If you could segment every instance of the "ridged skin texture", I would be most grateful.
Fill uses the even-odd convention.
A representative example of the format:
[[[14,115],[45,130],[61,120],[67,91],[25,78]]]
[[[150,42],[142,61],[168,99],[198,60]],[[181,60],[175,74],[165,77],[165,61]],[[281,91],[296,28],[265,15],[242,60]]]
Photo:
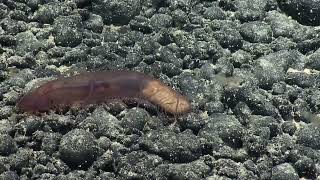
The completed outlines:
[[[84,105],[98,103],[102,103],[110,99],[139,98],[150,102],[158,106],[168,113],[175,115],[181,115],[190,111],[191,105],[187,98],[183,96],[162,82],[156,79],[141,73],[129,71],[104,71],[100,72],[91,72],[79,74],[74,76],[61,78],[48,82],[26,95],[18,102],[17,106],[20,110],[33,113],[49,111],[51,109],[55,109],[67,106],[78,105]]]

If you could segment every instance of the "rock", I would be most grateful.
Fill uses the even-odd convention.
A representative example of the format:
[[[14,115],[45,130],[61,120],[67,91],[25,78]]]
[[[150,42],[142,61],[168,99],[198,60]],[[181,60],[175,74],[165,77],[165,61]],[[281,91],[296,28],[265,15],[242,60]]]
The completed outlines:
[[[96,144],[94,135],[91,133],[81,129],[74,129],[63,136],[61,140],[59,148],[60,158],[70,166],[70,167],[75,168],[79,168],[83,169],[92,164],[92,162],[96,160],[98,153],[97,144]]]
[[[299,180],[299,177],[292,165],[288,163],[285,163],[278,165],[272,168],[272,175],[271,179],[274,180]]]
[[[14,140],[11,136],[3,134],[4,135],[0,135],[0,155],[5,156],[7,156],[11,154],[16,152],[17,150],[17,146]]]
[[[202,147],[200,139],[191,132],[187,130],[181,133],[175,133],[168,129],[164,129],[160,130],[153,130],[146,134],[142,136],[141,146],[149,152],[154,153],[165,159],[166,159],[172,162],[182,162],[180,163],[189,162],[195,160],[200,157],[201,153],[201,149]]]
[[[70,16],[62,16],[55,19],[53,25],[54,40],[56,44],[56,45],[60,46],[69,47],[74,47],[78,45],[82,42],[82,33],[80,29],[83,27],[81,19],[79,16],[72,15]]]
[[[320,150],[320,140],[319,142],[320,134],[320,130],[318,126],[313,126],[315,125],[311,124],[299,129],[300,130],[296,133],[297,139],[297,143],[301,144],[305,146],[310,147],[317,150]]]
[[[94,1],[92,5],[92,12],[101,16],[103,19],[105,23],[109,24],[113,23],[114,24],[118,24],[122,25],[126,24],[135,16],[139,14],[141,8],[141,4],[140,0],[112,0],[108,1]]]

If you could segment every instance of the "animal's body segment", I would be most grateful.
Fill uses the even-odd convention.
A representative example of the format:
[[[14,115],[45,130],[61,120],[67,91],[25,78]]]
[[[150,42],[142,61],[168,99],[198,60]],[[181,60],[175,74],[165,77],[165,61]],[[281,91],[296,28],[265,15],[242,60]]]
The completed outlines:
[[[40,112],[47,111],[64,106],[71,106],[77,104],[88,104],[101,103],[106,101],[109,99],[138,98],[149,101],[154,104],[160,107],[165,111],[171,114],[176,115],[187,113],[191,108],[190,102],[183,96],[165,84],[158,80],[141,73],[126,71],[108,71],[106,72],[90,72],[68,77],[61,78],[46,83],[23,97],[17,105],[19,109],[28,112]]]

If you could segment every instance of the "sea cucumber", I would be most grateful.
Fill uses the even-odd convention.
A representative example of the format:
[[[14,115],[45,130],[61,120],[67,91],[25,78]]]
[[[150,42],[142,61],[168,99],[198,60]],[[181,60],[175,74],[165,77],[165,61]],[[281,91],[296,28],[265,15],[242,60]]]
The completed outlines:
[[[101,71],[99,72],[88,72],[68,77],[63,77],[46,83],[22,97],[16,106],[21,110],[25,112],[35,113],[40,112],[45,112],[67,106],[92,104],[105,102],[109,99],[114,99],[137,98],[142,100],[146,100],[158,106],[166,112],[176,116],[184,114],[191,110],[191,105],[187,98],[171,88],[159,80],[138,72],[128,71]]]

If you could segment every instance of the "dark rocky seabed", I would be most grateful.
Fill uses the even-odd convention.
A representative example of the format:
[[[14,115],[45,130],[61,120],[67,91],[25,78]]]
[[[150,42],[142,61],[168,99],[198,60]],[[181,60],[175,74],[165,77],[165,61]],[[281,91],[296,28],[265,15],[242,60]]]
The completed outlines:
[[[303,178],[308,179],[320,178],[320,69],[320,4],[315,0],[124,0],[0,0],[0,180],[23,179],[164,179],[262,179],[287,180]],[[53,112],[43,115],[26,115],[16,109],[15,105],[21,96],[44,81],[62,76],[66,76],[86,71],[114,70],[121,69],[143,72],[160,79],[188,97],[192,101],[193,109],[191,113],[180,117],[176,123],[171,122],[175,119],[154,108],[122,103],[118,100],[82,108],[73,107],[62,112]]]

